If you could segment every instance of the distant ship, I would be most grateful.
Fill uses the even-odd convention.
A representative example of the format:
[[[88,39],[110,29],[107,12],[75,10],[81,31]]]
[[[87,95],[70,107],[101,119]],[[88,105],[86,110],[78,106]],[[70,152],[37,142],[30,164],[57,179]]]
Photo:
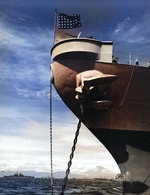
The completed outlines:
[[[52,81],[58,93],[64,102],[68,107],[109,151],[117,163],[123,176],[123,194],[150,194],[150,85],[150,68],[139,66],[138,63],[134,65],[128,64],[122,64],[113,59],[113,45],[112,41],[101,41],[91,38],[80,38],[80,26],[81,28],[80,16],[76,14],[69,16],[56,11],[54,44],[51,50],[51,54],[53,62],[51,64]]]
[[[21,173],[17,172],[15,174],[6,176],[7,175],[2,176],[4,177],[7,178],[5,177],[12,178],[34,178],[34,176],[25,176]]]

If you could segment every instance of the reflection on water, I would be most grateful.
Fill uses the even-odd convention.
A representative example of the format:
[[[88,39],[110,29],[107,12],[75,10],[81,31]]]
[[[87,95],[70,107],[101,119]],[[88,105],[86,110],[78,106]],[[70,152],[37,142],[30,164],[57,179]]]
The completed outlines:
[[[6,177],[2,177],[4,178],[0,178],[0,195],[17,195],[15,194],[21,195],[25,195],[23,194],[30,195],[35,195],[33,194],[40,195],[51,195],[50,183],[50,179],[46,178],[20,178]],[[69,179],[67,183],[66,189],[64,194],[66,195],[71,194],[78,194],[99,195],[122,195],[122,182],[98,179]],[[53,193],[54,195],[58,195],[60,194],[63,182],[63,179],[54,179],[54,188]]]

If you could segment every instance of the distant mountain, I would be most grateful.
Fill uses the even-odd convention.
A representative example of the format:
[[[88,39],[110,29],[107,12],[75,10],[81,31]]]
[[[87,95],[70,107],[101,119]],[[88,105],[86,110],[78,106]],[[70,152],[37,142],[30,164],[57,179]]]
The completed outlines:
[[[107,169],[101,166],[98,166],[90,170],[83,173],[83,174],[89,178],[114,178],[116,175],[116,173],[114,173]]]
[[[83,172],[79,174],[70,173],[69,176],[69,178],[90,178],[88,179],[93,178],[106,178],[106,179],[110,178],[114,178],[116,175],[117,174],[113,173],[105,168],[101,166],[98,166],[88,171]],[[27,171],[21,171],[21,173],[25,176],[33,176],[37,178],[46,177],[50,177],[50,173],[46,172]],[[65,171],[57,171],[59,172],[54,172],[53,175],[54,178],[64,178],[66,174]],[[2,171],[4,172],[0,172],[0,177],[7,176],[15,174],[16,171]]]

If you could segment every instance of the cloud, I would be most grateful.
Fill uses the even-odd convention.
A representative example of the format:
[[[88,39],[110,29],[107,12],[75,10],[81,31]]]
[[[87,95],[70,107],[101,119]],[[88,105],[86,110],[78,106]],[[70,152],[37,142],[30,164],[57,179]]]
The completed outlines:
[[[115,30],[115,34],[120,33],[118,32],[123,31],[126,26],[126,24],[127,26],[130,21],[130,18],[129,17],[127,18],[121,23],[119,23],[117,29]]]
[[[146,14],[141,18],[137,20],[138,19],[133,19],[129,17],[125,18],[122,22],[118,23],[117,27],[114,30],[113,35],[113,39],[117,39],[123,42],[132,43],[137,43],[139,44],[145,42],[143,43],[148,43],[149,41],[150,27],[149,29],[150,18],[150,14]]]
[[[23,124],[20,124],[20,127],[18,127],[12,131],[7,131],[4,133],[1,132],[0,141],[1,165],[1,169],[6,170],[11,170],[15,168],[18,169],[21,167],[21,170],[25,169],[28,170],[30,166],[33,171],[33,167],[35,167],[35,169],[41,169],[39,168],[43,166],[38,163],[42,163],[44,168],[45,163],[49,164],[49,126],[47,123],[39,122],[33,121],[35,120],[28,119],[27,121],[23,120]],[[14,124],[12,127],[14,128]],[[29,164],[27,165],[24,164]]]
[[[0,61],[1,61],[1,68],[0,66],[1,75],[0,79],[1,81],[1,85],[11,85],[14,89],[18,95],[26,97],[47,98],[49,95],[50,69],[50,54],[49,52],[52,45],[53,39],[53,31],[46,27],[46,28],[35,27],[29,28],[25,26],[21,27],[17,24],[13,25],[10,23],[5,23],[1,23],[0,41],[2,53]],[[56,94],[53,96],[57,98]]]
[[[20,129],[16,129],[17,134],[13,135],[0,135],[0,141],[1,165],[1,169],[6,170],[33,170],[33,166],[35,171],[50,171],[50,166],[49,135],[49,131],[48,124],[37,122],[32,120],[28,120]],[[72,167],[71,168],[72,172],[79,173],[95,167],[99,165],[102,165],[110,169],[117,169],[114,167],[117,167],[112,157],[108,154],[106,149],[102,145],[84,126],[82,126],[78,140]],[[75,130],[75,125],[67,125],[57,130],[54,126],[53,133],[53,153],[54,171],[65,171],[69,158],[73,141]],[[63,138],[68,135],[69,130],[71,132],[67,140]],[[85,142],[85,140],[91,144],[86,145]]]

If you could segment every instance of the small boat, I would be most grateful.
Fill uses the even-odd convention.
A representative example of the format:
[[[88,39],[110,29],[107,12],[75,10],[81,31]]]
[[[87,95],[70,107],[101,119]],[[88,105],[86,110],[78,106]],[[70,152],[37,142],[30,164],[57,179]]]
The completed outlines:
[[[82,122],[92,133],[107,149],[111,154],[117,163],[123,176],[123,194],[150,194],[150,89],[149,85],[150,81],[150,68],[141,66],[137,63],[133,65],[129,63],[125,64],[118,63],[117,59],[113,60],[113,41],[101,41],[91,38],[81,38],[80,28],[81,28],[80,16],[76,14],[69,16],[56,11],[54,44],[51,50],[52,61],[51,66],[52,81],[54,86],[61,98],[68,107]]]

